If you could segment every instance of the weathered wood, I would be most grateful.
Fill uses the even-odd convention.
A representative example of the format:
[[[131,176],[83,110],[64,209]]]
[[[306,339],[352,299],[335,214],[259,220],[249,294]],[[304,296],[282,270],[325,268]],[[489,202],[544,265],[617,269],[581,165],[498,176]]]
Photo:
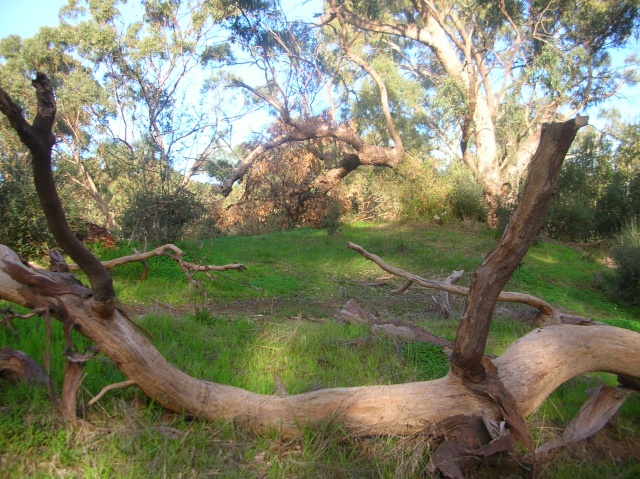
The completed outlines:
[[[343,321],[354,324],[368,324],[377,322],[378,320],[374,315],[367,312],[354,300],[350,299],[345,304],[340,311],[340,317]]]
[[[41,207],[44,213],[49,229],[59,245],[76,263],[80,264],[92,284],[94,306],[104,318],[108,318],[113,314],[115,293],[111,277],[106,269],[92,253],[79,241],[69,227],[56,187],[53,175],[51,152],[56,140],[52,130],[56,114],[56,101],[52,86],[46,75],[39,73],[31,83],[37,91],[38,110],[31,126],[27,121],[21,109],[1,87],[0,90],[0,111],[5,115],[25,146],[29,148],[31,154],[34,182]]]
[[[4,268],[5,262],[15,263],[19,258],[8,248],[0,245],[0,297],[28,307],[34,307],[57,303],[82,334],[94,341],[99,350],[110,358],[122,372],[148,396],[169,409],[207,419],[226,418],[240,420],[255,430],[280,429],[285,435],[298,434],[305,425],[331,418],[342,422],[347,430],[354,435],[407,434],[422,432],[430,424],[456,414],[475,414],[500,419],[502,415],[497,405],[487,397],[469,390],[461,380],[452,375],[433,381],[391,385],[327,389],[283,397],[261,395],[233,387],[200,380],[189,376],[168,363],[143,334],[116,310],[112,320],[104,321],[92,311],[91,301],[72,294],[45,296],[43,291],[36,295],[28,287],[16,281]],[[603,325],[589,326],[559,325],[535,330],[515,343],[494,361],[500,379],[513,398],[519,413],[526,416],[534,412],[551,392],[568,379],[592,371],[603,371],[640,378],[640,358],[635,352],[640,349],[640,333]],[[28,266],[20,263],[21,277],[36,273]]]
[[[55,116],[55,98],[45,75],[39,75],[34,82],[38,95],[38,112],[32,126],[28,124],[21,109],[0,88],[0,109],[32,154],[36,189],[50,229],[58,242],[88,276],[92,286],[91,292],[69,281],[68,275],[38,270],[22,263],[17,255],[7,247],[0,246],[0,298],[31,308],[43,309],[89,338],[132,381],[148,396],[167,408],[205,419],[236,419],[257,430],[278,429],[285,435],[299,433],[306,425],[329,419],[340,421],[351,434],[362,435],[425,433],[434,424],[452,416],[467,415],[510,422],[514,435],[522,434],[522,417],[531,414],[554,389],[568,379],[592,371],[604,371],[640,379],[640,359],[635,353],[640,347],[640,334],[603,325],[579,326],[559,325],[536,330],[517,341],[492,363],[490,372],[482,361],[490,320],[502,288],[532,242],[553,194],[560,165],[578,128],[586,122],[584,116],[570,122],[550,124],[546,129],[532,163],[522,199],[501,240],[473,276],[466,309],[460,324],[452,358],[452,373],[439,380],[393,385],[328,389],[284,397],[259,395],[241,389],[196,379],[173,367],[114,303],[115,293],[107,269],[71,235],[53,180],[50,151],[55,141],[51,131]],[[354,147],[359,156],[354,162],[369,156],[372,165],[378,160],[375,153]],[[428,281],[394,268],[409,281],[427,285]],[[554,316],[554,309],[533,297],[543,314]],[[400,160],[399,149],[381,155],[388,166],[390,158]],[[180,256],[179,261],[189,278],[189,273]],[[447,291],[457,288],[449,283]]]
[[[561,166],[579,128],[587,124],[589,117],[579,116],[572,120],[562,123],[553,123],[544,126],[539,146],[530,163],[523,192],[517,207],[510,219],[500,240],[483,262],[472,275],[470,290],[465,309],[459,324],[451,360],[453,373],[475,381],[483,376],[482,360],[496,303],[502,290],[515,270],[521,262],[543,224],[545,216],[553,198],[556,189]]]
[[[20,381],[24,381],[30,384],[40,386],[47,387],[49,383],[49,377],[42,367],[34,360],[24,352],[6,347],[0,348],[0,378],[8,381],[13,384],[15,384]]]
[[[235,270],[246,270],[246,266],[238,263],[233,263],[225,265],[205,265],[188,262],[183,259],[183,250],[172,244],[166,244],[152,250],[141,253],[135,252],[131,255],[119,257],[114,259],[101,262],[104,267],[109,269],[133,262],[143,262],[153,257],[160,256],[166,256],[176,261],[183,270],[194,272],[220,271]],[[69,271],[77,271],[81,269],[79,265],[75,264],[68,264]]]
[[[394,320],[388,321],[380,319],[365,310],[354,300],[350,298],[340,311],[340,318],[344,321],[356,324],[360,324],[369,326],[371,332],[375,334],[383,334],[387,336],[413,341],[423,342],[437,345],[450,351],[453,347],[453,343],[445,339],[439,337],[410,322],[402,320]]]
[[[584,440],[601,430],[611,419],[617,412],[633,389],[606,386],[606,384],[587,391],[588,399],[578,413],[566,428],[561,437],[551,440],[540,447],[535,451],[538,453],[548,452],[568,444]]]
[[[100,392],[88,402],[86,406],[89,407],[97,402],[109,391],[114,389],[127,388],[125,387],[135,386],[135,382],[129,380],[124,381],[108,385],[102,388]]]
[[[357,252],[365,258],[377,264],[381,269],[389,273],[408,280],[400,289],[391,292],[395,294],[405,289],[412,284],[427,288],[439,290],[461,295],[469,296],[469,288],[464,287],[442,281],[427,279],[388,264],[378,256],[367,251],[359,245],[349,242],[347,247]],[[545,324],[563,324],[562,318],[564,315],[550,304],[543,300],[534,296],[525,293],[511,292],[501,292],[498,297],[498,301],[519,303],[531,306],[539,310]],[[584,318],[580,318],[586,321],[591,321]]]
[[[449,293],[445,291],[440,290],[436,299],[435,300],[439,308],[442,315],[448,317],[452,315],[453,311],[451,308],[449,298]],[[444,281],[444,283],[452,284],[456,284],[462,277],[464,273],[464,270],[454,270]]]

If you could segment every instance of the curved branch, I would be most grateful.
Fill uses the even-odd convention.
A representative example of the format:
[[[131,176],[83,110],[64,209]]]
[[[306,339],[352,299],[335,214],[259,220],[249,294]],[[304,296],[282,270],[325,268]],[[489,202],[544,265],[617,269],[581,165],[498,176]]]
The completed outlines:
[[[404,150],[398,146],[393,148],[368,144],[351,128],[343,125],[335,125],[319,117],[315,117],[305,120],[291,120],[286,123],[290,128],[290,130],[265,143],[259,145],[241,160],[227,180],[222,183],[221,190],[222,196],[227,196],[231,193],[234,183],[242,179],[256,160],[265,153],[288,143],[327,138],[341,142],[353,149],[356,153],[347,153],[337,165],[318,177],[316,182],[320,185],[333,185],[360,165],[388,166],[394,168],[398,166],[404,157]]]
[[[398,293],[402,292],[412,285],[407,283],[412,283],[419,286],[465,296],[468,296],[470,289],[466,287],[456,285],[448,282],[426,279],[390,265],[384,261],[378,256],[365,250],[359,245],[349,242],[347,247],[357,252],[364,257],[377,265],[383,270],[389,273],[408,280],[399,290],[394,290],[393,293]],[[564,315],[547,302],[534,296],[524,293],[502,291],[498,297],[498,301],[525,304],[533,307],[539,310],[543,318],[544,323],[549,324],[562,323]],[[586,318],[584,322],[590,322]]]
[[[16,280],[38,273],[20,262],[18,256],[6,247],[0,246],[0,297],[28,307],[42,306],[54,301],[59,304],[57,315],[62,308],[81,333],[89,338],[132,381],[148,396],[169,409],[210,420],[224,418],[237,420],[256,430],[279,429],[285,435],[299,434],[306,425],[328,420],[340,421],[349,433],[355,435],[378,435],[411,434],[428,432],[429,426],[457,414],[476,414],[497,419],[501,414],[498,407],[492,400],[467,388],[456,375],[450,374],[439,380],[392,385],[334,388],[283,397],[262,395],[233,387],[196,379],[169,364],[145,337],[117,309],[111,322],[97,320],[89,302],[73,294],[47,296],[43,289],[37,294],[28,286]],[[606,325],[586,326],[558,325],[534,330],[509,347],[502,356],[494,360],[501,381],[514,399],[519,413],[526,416],[534,412],[552,391],[568,379],[592,371],[602,371],[640,378],[640,359],[635,352],[640,349],[640,334]]]
[[[95,304],[103,318],[109,318],[114,312],[113,302],[115,295],[112,280],[108,272],[91,252],[75,237],[68,224],[55,184],[52,168],[51,150],[55,144],[55,137],[52,131],[56,113],[56,104],[53,90],[46,75],[40,73],[32,83],[37,90],[38,110],[32,125],[28,124],[20,107],[12,101],[10,97],[4,90],[0,89],[0,111],[5,115],[25,146],[31,151],[35,187],[50,231],[59,245],[81,268],[87,275],[92,286]]]
[[[221,266],[217,265],[205,265],[188,262],[183,260],[183,250],[172,244],[166,244],[153,250],[142,253],[136,253],[132,255],[125,256],[101,262],[104,267],[108,269],[125,264],[133,262],[143,261],[156,256],[166,256],[178,262],[183,269],[194,272],[218,271],[237,270],[247,270],[246,266],[238,263],[233,263]],[[76,264],[68,264],[69,271],[76,271],[82,269]]]
[[[396,129],[390,112],[388,95],[386,86],[383,79],[373,67],[367,62],[365,60],[354,54],[345,46],[345,52],[348,58],[370,75],[378,87],[380,94],[381,106],[387,129],[394,143],[395,147],[404,152],[402,141]]]

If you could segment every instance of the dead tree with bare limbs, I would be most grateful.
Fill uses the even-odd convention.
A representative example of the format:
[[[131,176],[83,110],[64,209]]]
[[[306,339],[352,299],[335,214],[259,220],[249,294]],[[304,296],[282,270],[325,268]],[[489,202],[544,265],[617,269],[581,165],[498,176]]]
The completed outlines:
[[[135,386],[166,408],[208,420],[223,418],[236,420],[255,430],[279,429],[284,436],[298,434],[304,426],[329,419],[339,421],[351,435],[429,434],[447,438],[432,455],[431,466],[449,477],[461,477],[463,468],[479,463],[481,457],[503,451],[513,451],[516,439],[534,453],[533,443],[524,422],[555,389],[570,378],[592,371],[604,371],[640,380],[640,333],[603,325],[558,324],[534,330],[510,346],[500,357],[491,360],[484,354],[490,322],[502,289],[533,241],[552,198],[560,167],[577,130],[586,123],[586,117],[546,125],[530,168],[522,200],[499,242],[473,275],[467,303],[454,344],[449,375],[438,380],[403,384],[327,389],[289,396],[268,396],[191,377],[168,363],[143,333],[116,307],[112,280],[106,267],[75,238],[69,230],[51,173],[51,149],[55,141],[51,131],[56,110],[54,93],[45,74],[32,81],[38,96],[38,111],[32,123],[28,123],[20,107],[0,88],[0,109],[32,154],[35,183],[48,224],[60,246],[88,276],[92,289],[69,282],[68,275],[41,270],[23,263],[15,252],[0,245],[0,299],[45,312],[88,338],[129,378],[126,384]],[[598,427],[583,417],[602,420],[602,414],[595,414],[593,404],[572,429],[571,437],[581,437]],[[620,395],[605,388],[589,404],[620,400]]]

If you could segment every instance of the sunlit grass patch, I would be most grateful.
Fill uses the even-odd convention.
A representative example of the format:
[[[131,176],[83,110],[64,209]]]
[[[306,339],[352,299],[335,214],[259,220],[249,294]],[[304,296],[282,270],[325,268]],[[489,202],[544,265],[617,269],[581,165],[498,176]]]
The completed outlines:
[[[154,345],[176,366],[197,377],[272,396],[278,380],[290,395],[331,387],[389,384],[432,379],[447,373],[447,359],[436,347],[371,335],[366,327],[338,322],[338,309],[350,298],[383,320],[403,319],[453,341],[466,299],[452,295],[453,318],[440,317],[432,298],[437,292],[413,287],[400,296],[388,293],[402,283],[346,247],[348,240],[359,244],[391,264],[428,278],[443,279],[455,269],[466,269],[460,285],[468,285],[473,271],[496,241],[492,232],[482,227],[469,230],[413,225],[346,225],[331,238],[325,232],[305,228],[251,238],[216,238],[202,242],[179,244],[191,261],[222,264],[238,261],[249,266],[246,272],[229,271],[216,276],[213,283],[200,273],[201,285],[191,286],[176,263],[167,258],[150,258],[148,280],[140,281],[140,264],[117,267],[113,272],[119,299],[126,307],[134,305],[132,317],[151,333]],[[88,409],[85,426],[72,426],[59,419],[43,389],[0,384],[0,477],[154,478],[159,477],[384,477],[423,478],[430,445],[424,438],[350,438],[336,420],[306,428],[300,438],[284,439],[277,430],[262,434],[250,433],[245,426],[224,421],[210,423],[167,413],[133,387],[110,391],[96,405]],[[610,302],[595,278],[607,269],[590,257],[558,244],[541,242],[532,248],[506,288],[534,294],[568,311],[591,316],[616,326],[640,331],[639,310]],[[607,456],[605,450],[639,445],[640,400],[631,395],[611,427],[585,443],[557,453],[558,460],[543,463],[540,478],[568,477],[574,469],[583,477],[636,477],[633,453]],[[572,380],[558,389],[528,421],[534,438],[539,442],[560,433],[583,404],[587,389],[602,383],[615,385],[614,375],[592,374]],[[497,355],[534,327],[522,321],[523,307],[499,303],[485,352]],[[40,317],[14,322],[21,339],[0,328],[0,343],[21,349],[42,363],[45,325]],[[85,403],[106,385],[126,379],[108,359],[101,354],[88,362],[80,400]],[[61,386],[64,344],[60,324],[53,320],[52,372],[57,388]],[[517,467],[483,468],[478,477],[524,477]],[[98,252],[106,259],[131,253],[130,246]],[[74,331],[74,339],[81,349],[89,344]]]

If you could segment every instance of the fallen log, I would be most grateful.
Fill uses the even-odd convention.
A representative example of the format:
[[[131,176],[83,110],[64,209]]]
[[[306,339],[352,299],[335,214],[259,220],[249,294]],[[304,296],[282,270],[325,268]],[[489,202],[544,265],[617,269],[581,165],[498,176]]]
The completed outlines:
[[[640,378],[640,360],[635,353],[640,346],[640,334],[603,325],[581,326],[559,325],[538,329],[520,339],[492,363],[483,355],[496,302],[510,296],[517,302],[534,301],[547,322],[563,322],[562,315],[547,303],[528,295],[501,292],[539,230],[556,188],[560,168],[578,129],[587,123],[587,117],[544,125],[537,150],[532,159],[521,199],[500,241],[473,275],[469,292],[449,284],[447,291],[469,296],[458,330],[451,358],[451,371],[446,377],[433,381],[393,385],[327,389],[286,397],[265,396],[240,389],[193,378],[171,365],[117,306],[112,278],[103,264],[78,241],[69,227],[56,189],[52,163],[56,101],[49,79],[40,72],[32,82],[37,94],[38,111],[31,125],[25,117],[23,109],[0,87],[0,109],[31,154],[35,187],[49,228],[59,245],[85,272],[91,284],[91,290],[77,284],[67,274],[42,271],[22,263],[17,255],[7,247],[0,246],[0,298],[31,308],[43,309],[90,339],[132,381],[148,396],[167,408],[206,419],[228,418],[240,421],[257,430],[278,429],[285,435],[298,434],[305,425],[337,419],[352,435],[404,434],[425,433],[454,416],[482,417],[484,426],[503,420],[518,440],[531,450],[531,442],[522,418],[532,413],[553,390],[569,378],[592,371],[608,371],[633,382]],[[429,286],[436,283],[391,267],[408,281]],[[489,434],[496,443],[486,445],[489,450],[509,450],[500,435]],[[460,444],[459,452],[466,453],[470,444]],[[379,258],[366,252],[370,259]]]
[[[403,384],[326,389],[282,397],[261,395],[237,388],[193,378],[170,364],[132,323],[116,309],[114,316],[109,321],[99,318],[93,307],[93,300],[72,292],[48,295],[44,288],[35,289],[22,283],[35,283],[41,273],[22,263],[17,255],[5,246],[0,246],[0,297],[29,308],[48,307],[54,316],[64,315],[84,335],[91,339],[102,353],[109,357],[119,369],[149,397],[169,409],[205,419],[235,419],[256,430],[278,429],[285,435],[297,434],[308,424],[329,420],[340,421],[352,435],[409,434],[424,432],[429,426],[455,414],[474,414],[498,420],[501,416],[498,406],[487,397],[472,391],[458,378],[451,374],[438,380]],[[527,416],[536,410],[552,391],[570,378],[593,371],[603,371],[640,378],[640,333],[604,325],[583,326],[557,325],[534,330],[516,342],[494,361],[500,379],[514,399],[520,414]],[[49,272],[49,280],[57,277]],[[52,285],[52,292],[61,289]]]

